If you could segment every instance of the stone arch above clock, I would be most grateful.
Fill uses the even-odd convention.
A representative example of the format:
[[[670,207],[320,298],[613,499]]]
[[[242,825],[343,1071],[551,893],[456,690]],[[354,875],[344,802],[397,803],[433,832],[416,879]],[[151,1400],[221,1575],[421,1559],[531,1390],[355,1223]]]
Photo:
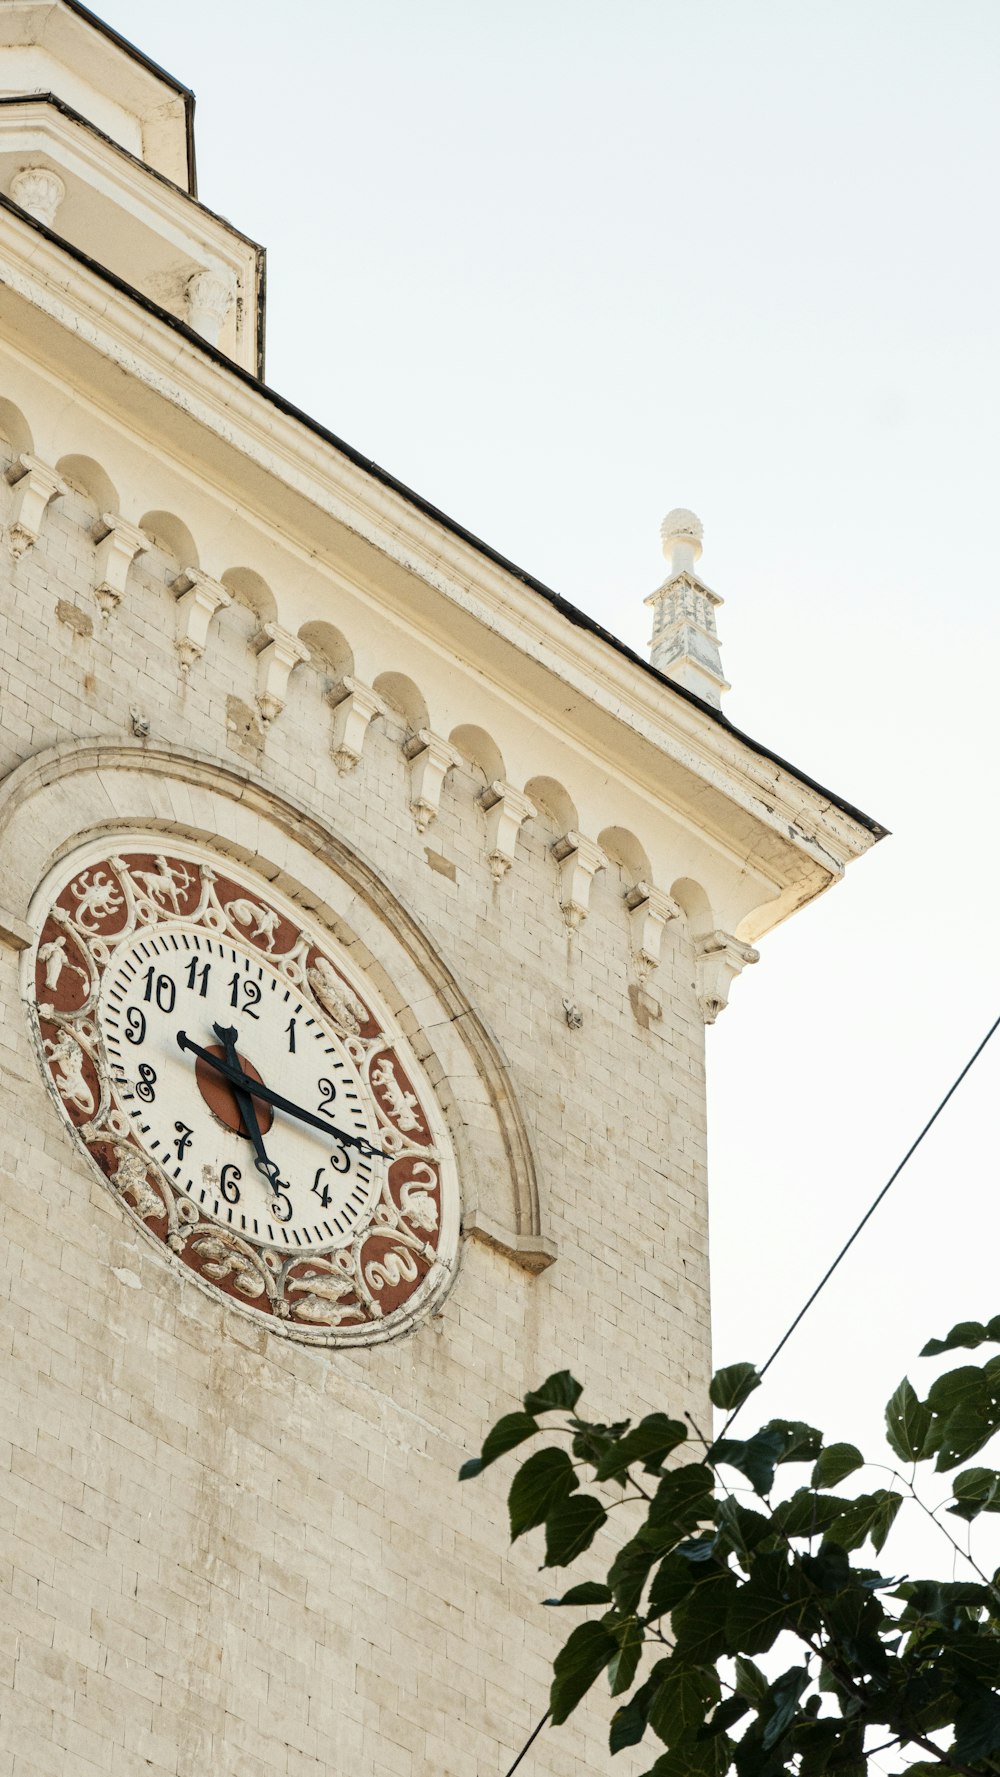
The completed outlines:
[[[305,809],[249,777],[196,753],[111,740],[87,746],[74,744],[48,749],[13,772],[0,788],[0,938],[20,950],[35,938],[33,898],[46,875],[86,841],[141,830],[203,845],[251,870],[326,926],[385,999],[418,1057],[447,1121],[456,1154],[461,1186],[463,1232],[502,1251],[527,1271],[541,1271],[556,1255],[542,1225],[536,1167],[530,1139],[500,1047],[449,964],[418,923],[367,862]]]

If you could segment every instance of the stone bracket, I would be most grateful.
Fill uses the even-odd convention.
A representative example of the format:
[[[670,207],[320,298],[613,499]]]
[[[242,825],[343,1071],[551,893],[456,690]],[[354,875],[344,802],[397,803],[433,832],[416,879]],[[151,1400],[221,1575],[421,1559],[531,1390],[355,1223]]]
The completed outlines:
[[[96,544],[96,571],[95,598],[104,616],[108,617],[124,596],[129,568],[134,560],[149,548],[149,539],[143,531],[114,513],[104,513],[91,530]]]
[[[673,898],[644,880],[640,880],[627,890],[624,897],[629,916],[632,949],[639,979],[644,982],[648,976],[658,968],[662,957],[662,941],[666,924],[681,915],[681,908]]]
[[[67,491],[66,484],[54,469],[35,456],[25,452],[7,469],[6,478],[13,489],[13,499],[7,531],[7,540],[14,556],[18,558],[37,542],[44,513],[50,501],[63,496]]]
[[[727,1005],[731,986],[744,967],[759,962],[759,952],[751,946],[739,941],[729,934],[716,930],[695,941],[698,998],[706,1024],[714,1023],[718,1015]]]
[[[386,714],[387,704],[371,686],[351,677],[345,677],[329,694],[328,701],[334,710],[334,721],[331,752],[339,773],[344,776],[354,770],[360,763],[365,736],[372,721]]]
[[[487,858],[495,880],[500,880],[513,863],[518,832],[524,821],[537,815],[536,808],[524,794],[505,782],[495,781],[485,787],[477,799],[487,818]]]
[[[410,766],[410,809],[419,832],[423,833],[438,816],[442,789],[448,773],[459,761],[459,754],[447,741],[428,730],[419,730],[405,738],[402,750]]]
[[[607,857],[597,843],[570,829],[553,843],[551,850],[560,867],[560,904],[565,921],[571,930],[576,929],[587,916],[592,882],[597,872],[607,867]]]
[[[556,1242],[541,1234],[520,1235],[503,1228],[477,1210],[471,1210],[464,1217],[464,1232],[471,1239],[502,1253],[527,1272],[536,1276],[554,1262],[557,1256]]]
[[[33,940],[34,934],[30,925],[23,919],[0,905],[0,944],[19,952],[29,947]]]
[[[294,667],[310,659],[310,650],[296,636],[276,623],[268,622],[262,625],[261,635],[266,639],[258,654],[257,703],[264,724],[268,725],[279,715],[285,704],[289,677]]]
[[[205,650],[210,622],[217,611],[230,605],[232,601],[227,589],[193,566],[182,570],[172,581],[172,587],[177,597],[177,629],[176,644],[182,671],[186,672]]]

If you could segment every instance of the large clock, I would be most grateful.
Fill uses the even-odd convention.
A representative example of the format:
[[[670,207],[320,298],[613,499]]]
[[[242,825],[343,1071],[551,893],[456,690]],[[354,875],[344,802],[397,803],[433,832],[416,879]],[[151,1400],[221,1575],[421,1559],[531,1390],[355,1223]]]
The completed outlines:
[[[445,1125],[416,1057],[373,984],[361,978],[335,937],[249,873],[205,850],[137,835],[129,842],[78,853],[47,886],[24,981],[41,1062],[72,1132],[130,1213],[203,1283],[270,1321],[274,1329],[313,1341],[360,1343],[407,1327],[444,1287],[451,1274],[458,1220],[456,1178]]]

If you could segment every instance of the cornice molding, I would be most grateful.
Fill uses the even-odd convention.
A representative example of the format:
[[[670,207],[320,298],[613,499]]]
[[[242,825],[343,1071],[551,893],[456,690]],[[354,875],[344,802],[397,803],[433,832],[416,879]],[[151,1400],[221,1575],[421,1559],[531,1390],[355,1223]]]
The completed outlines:
[[[379,593],[403,618],[437,635],[455,634],[457,614],[469,619],[464,635],[489,634],[489,673],[528,706],[547,715],[557,706],[564,727],[606,764],[608,757],[647,794],[667,805],[736,858],[746,859],[779,888],[748,936],[754,938],[831,884],[884,830],[774,758],[593,628],[552,594],[544,595],[389,484],[375,465],[363,466],[270,393],[204,348],[194,335],[74,255],[40,228],[0,203],[0,253],[7,266],[0,308],[17,298],[52,320],[52,339],[79,375],[82,354],[128,373],[116,382],[116,400],[132,404],[131,422],[148,435],[156,412],[156,442],[211,476],[220,485],[252,470],[254,518],[280,532],[282,541],[323,562],[332,554],[327,524],[349,533],[395,571],[380,575]],[[422,603],[411,598],[415,581],[423,588]],[[474,646],[465,654],[475,671]]]

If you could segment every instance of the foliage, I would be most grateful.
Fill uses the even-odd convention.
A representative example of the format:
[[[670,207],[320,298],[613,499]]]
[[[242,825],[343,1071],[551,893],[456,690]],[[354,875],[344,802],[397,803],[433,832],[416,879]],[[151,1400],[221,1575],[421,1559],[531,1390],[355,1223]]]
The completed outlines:
[[[905,1378],[886,1405],[886,1440],[907,1473],[889,1469],[890,1484],[845,1494],[838,1489],[866,1465],[860,1450],[798,1421],[772,1420],[743,1440],[726,1434],[760,1379],[751,1364],[730,1365],[714,1377],[710,1398],[730,1415],[722,1435],[709,1444],[692,1426],[660,1413],[606,1425],[584,1418],[579,1409],[581,1386],[565,1371],[552,1377],[491,1429],[479,1457],[464,1464],[460,1478],[469,1479],[542,1431],[548,1440],[521,1465],[509,1490],[510,1538],[543,1528],[546,1566],[569,1566],[590,1549],[613,1513],[622,1512],[631,1535],[617,1542],[603,1578],[579,1583],[548,1604],[591,1613],[573,1629],[555,1660],[550,1704],[552,1722],[563,1723],[603,1672],[618,1703],[610,1727],[611,1753],[651,1738],[651,1777],[865,1777],[870,1754],[913,1777],[944,1771],[1000,1775],[1000,1573],[986,1574],[957,1540],[981,1514],[1000,1512],[1000,1471],[970,1463],[1000,1427],[1000,1354],[939,1373],[923,1400]],[[951,1580],[892,1577],[874,1567],[905,1502],[922,1511],[948,1540]],[[986,1325],[966,1321],[924,1347],[923,1357],[1000,1345],[999,1315]],[[915,1490],[917,1470],[949,1475],[947,1497],[932,1510]]]

